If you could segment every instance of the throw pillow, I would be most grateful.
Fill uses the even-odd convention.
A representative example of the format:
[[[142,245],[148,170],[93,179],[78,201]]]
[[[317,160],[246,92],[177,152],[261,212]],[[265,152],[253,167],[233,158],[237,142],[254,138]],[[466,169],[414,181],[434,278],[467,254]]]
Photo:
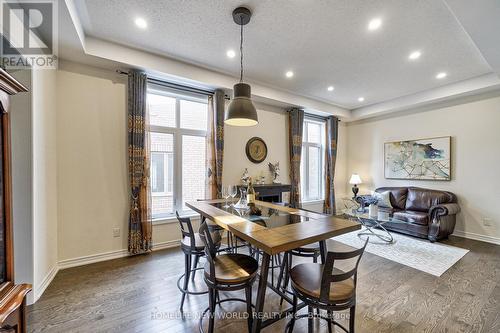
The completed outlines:
[[[393,208],[390,201],[390,191],[386,191],[381,193],[375,192],[373,196],[378,200],[378,201],[377,205],[381,207],[388,208]]]

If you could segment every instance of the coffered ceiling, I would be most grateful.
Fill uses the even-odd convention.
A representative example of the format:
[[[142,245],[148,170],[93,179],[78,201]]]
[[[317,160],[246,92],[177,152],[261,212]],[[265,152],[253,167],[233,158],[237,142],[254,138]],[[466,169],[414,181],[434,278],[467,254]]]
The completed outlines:
[[[499,10],[500,6],[495,0],[480,0],[473,6],[465,0],[380,0],[376,1],[358,0],[249,0],[245,2],[230,0],[65,0],[71,13],[71,6],[81,29],[79,35],[98,42],[99,47],[107,43],[189,64],[235,79],[239,73],[239,27],[232,21],[231,12],[235,7],[245,5],[253,11],[252,21],[244,29],[245,81],[286,93],[350,110],[363,110],[399,99],[440,89],[446,93],[452,91],[446,87],[469,87],[462,82],[479,82],[482,77],[488,77],[487,85],[498,84],[498,77],[461,22],[464,15],[477,36],[485,35],[480,18],[470,18],[481,14],[481,6],[491,13]],[[234,51],[235,57],[227,57],[227,51]],[[137,19],[142,20],[142,28],[136,24]],[[292,77],[285,76],[288,71],[294,72]],[[457,17],[454,8],[462,17]]]

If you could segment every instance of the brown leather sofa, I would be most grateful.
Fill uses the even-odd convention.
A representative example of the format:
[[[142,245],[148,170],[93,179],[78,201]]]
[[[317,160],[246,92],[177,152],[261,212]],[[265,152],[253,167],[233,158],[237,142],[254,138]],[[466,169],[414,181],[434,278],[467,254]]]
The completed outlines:
[[[387,223],[383,225],[388,229],[422,238],[427,238],[432,242],[448,237],[454,230],[456,222],[456,215],[460,210],[456,196],[450,192],[413,187],[382,187],[374,190],[379,193],[390,191],[390,201],[393,208],[389,210],[393,217],[407,223]]]

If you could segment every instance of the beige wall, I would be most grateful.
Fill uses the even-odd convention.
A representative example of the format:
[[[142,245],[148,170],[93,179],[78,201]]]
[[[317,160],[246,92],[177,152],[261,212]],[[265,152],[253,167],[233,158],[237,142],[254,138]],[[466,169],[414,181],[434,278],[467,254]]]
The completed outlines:
[[[33,215],[34,269],[34,286],[35,300],[40,296],[52,275],[57,271],[58,251],[57,245],[58,241],[57,232],[57,180],[56,145],[56,71],[50,70],[33,70],[32,84],[33,102],[32,116],[33,136]]]
[[[284,110],[271,110],[258,106],[258,110],[259,124],[252,127],[243,127],[225,126],[224,151],[223,180],[224,184],[241,184],[241,176],[245,168],[248,168],[249,174],[254,180],[263,172],[266,178],[266,183],[272,182],[272,177],[267,163],[280,163],[280,178],[282,183],[290,184],[289,175],[288,126],[287,116]],[[245,151],[247,141],[253,137],[261,137],[267,145],[268,151],[267,157],[262,163],[256,164],[250,161],[247,157]]]
[[[125,83],[124,78],[112,73],[108,73],[73,64],[62,63],[57,75],[57,134],[58,202],[58,215],[59,221],[58,244],[59,260],[74,258],[126,249],[127,219],[128,208],[126,142],[126,116]],[[121,228],[121,237],[113,238],[113,228]]]
[[[462,212],[458,215],[457,234],[492,241],[500,241],[500,211],[497,206],[500,200],[498,169],[500,162],[500,98],[497,97],[403,116],[361,122],[348,125],[348,158],[347,167],[349,173],[355,172],[359,173],[363,181],[360,192],[365,192],[381,186],[391,186],[408,185],[447,190],[455,193],[458,197]],[[427,138],[448,135],[452,137],[452,181],[412,181],[384,179],[384,167],[383,152],[384,142],[393,140]],[[491,218],[492,226],[488,227],[483,225],[483,218]]]

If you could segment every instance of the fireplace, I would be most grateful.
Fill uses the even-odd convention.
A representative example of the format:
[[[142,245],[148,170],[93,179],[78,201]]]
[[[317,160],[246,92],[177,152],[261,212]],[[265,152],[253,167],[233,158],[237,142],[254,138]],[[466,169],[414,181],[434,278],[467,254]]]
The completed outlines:
[[[278,203],[283,201],[283,192],[290,192],[291,185],[287,184],[265,184],[263,185],[253,185],[256,193],[256,199],[261,201]],[[242,185],[238,185],[239,188],[243,187]]]

